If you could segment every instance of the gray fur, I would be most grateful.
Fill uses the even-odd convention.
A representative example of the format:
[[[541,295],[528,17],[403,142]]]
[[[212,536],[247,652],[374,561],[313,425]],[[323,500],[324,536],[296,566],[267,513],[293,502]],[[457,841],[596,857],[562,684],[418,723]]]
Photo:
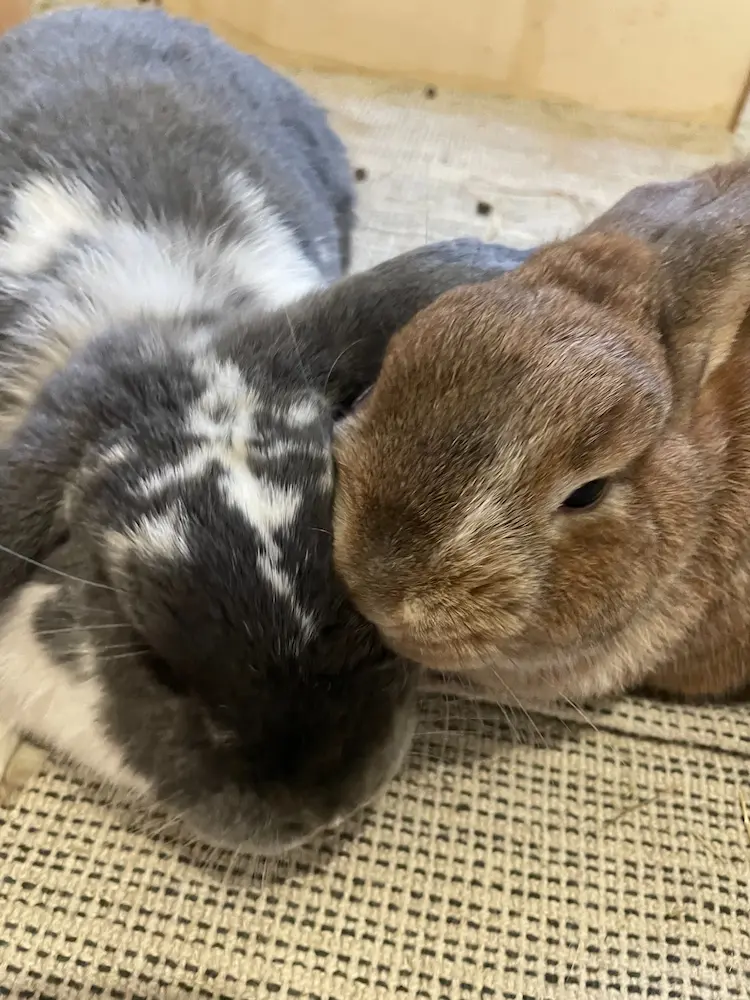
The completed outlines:
[[[297,87],[250,56],[238,53],[199,25],[155,11],[81,9],[45,14],[0,39],[0,129],[0,221],[9,215],[14,190],[28,175],[40,173],[81,179],[104,207],[123,203],[139,222],[154,217],[193,223],[207,233],[233,223],[231,207],[221,195],[221,181],[232,168],[249,176],[267,195],[328,281],[337,277],[348,264],[353,199],[349,167],[340,141],[327,125],[323,111]]]
[[[367,271],[343,278],[326,291],[310,295],[281,314],[265,317],[262,336],[272,342],[284,343],[283,327],[294,329],[297,353],[311,382],[324,393],[337,418],[345,415],[360,395],[371,387],[376,379],[389,339],[416,314],[445,292],[460,285],[489,281],[521,264],[532,252],[484,242],[474,238],[458,238],[421,247],[386,261]],[[243,338],[241,330],[229,320],[217,338],[219,354],[225,352],[243,367],[255,338]]]

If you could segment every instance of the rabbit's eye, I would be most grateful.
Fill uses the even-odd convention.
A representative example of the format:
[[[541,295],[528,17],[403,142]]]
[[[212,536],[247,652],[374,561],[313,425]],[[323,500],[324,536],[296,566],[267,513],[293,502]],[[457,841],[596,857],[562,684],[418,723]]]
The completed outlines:
[[[594,507],[602,500],[606,493],[610,482],[609,478],[598,478],[584,484],[575,490],[563,501],[562,508],[566,510],[575,511],[590,509]]]
[[[355,397],[351,397],[334,408],[334,420],[337,422],[341,421],[351,414],[357,411],[368,397],[372,390],[372,385]]]
[[[143,656],[149,669],[159,684],[171,691],[174,694],[183,696],[188,693],[188,686],[172,667],[164,659],[153,652],[151,650]]]

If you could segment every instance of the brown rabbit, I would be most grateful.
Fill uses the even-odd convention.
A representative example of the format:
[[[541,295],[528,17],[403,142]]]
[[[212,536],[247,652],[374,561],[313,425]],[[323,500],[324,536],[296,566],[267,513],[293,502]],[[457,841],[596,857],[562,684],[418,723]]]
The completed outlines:
[[[462,677],[499,698],[535,705],[600,696],[640,685],[686,697],[737,695],[750,680],[750,163],[712,168],[682,183],[648,185],[634,190],[581,234],[540,249],[516,270],[488,284],[450,290],[408,323],[392,341],[375,387],[341,426],[336,443],[339,478],[334,531],[336,563],[356,603],[395,651],[449,677]]]

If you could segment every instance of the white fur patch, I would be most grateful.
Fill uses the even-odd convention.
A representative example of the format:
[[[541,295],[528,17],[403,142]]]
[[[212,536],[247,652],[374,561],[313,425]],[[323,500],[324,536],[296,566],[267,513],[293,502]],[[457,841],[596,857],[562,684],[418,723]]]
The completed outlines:
[[[320,419],[320,409],[312,399],[302,399],[292,404],[284,410],[280,411],[280,415],[289,426],[301,428],[308,427]]]
[[[252,288],[268,308],[275,308],[290,303],[322,285],[320,272],[301,251],[291,232],[267,203],[263,192],[240,175],[233,175],[227,182],[228,195],[244,217],[252,238],[229,249],[224,256],[224,263],[233,268],[239,282]]]
[[[138,456],[133,445],[120,442],[101,454],[101,463],[105,466],[116,466],[126,464],[133,461]]]
[[[260,538],[263,550],[258,557],[258,567],[278,594],[288,599],[293,592],[292,582],[280,567],[281,552],[275,540],[275,533],[290,527],[299,510],[302,498],[299,492],[260,479],[251,472],[245,463],[237,463],[227,468],[220,480],[220,486],[228,505],[239,512]]]
[[[164,513],[142,516],[128,533],[133,546],[140,555],[149,561],[166,560],[183,560],[189,558],[189,550],[179,515],[176,510],[172,509]]]
[[[194,371],[206,379],[207,389],[187,413],[187,430],[198,438],[202,438],[216,446],[246,453],[249,440],[255,429],[255,416],[259,403],[257,395],[248,385],[239,368],[230,362],[221,362],[208,356],[194,359]]]
[[[184,482],[201,478],[213,463],[227,468],[237,462],[246,462],[251,438],[255,429],[255,415],[258,403],[257,395],[248,385],[239,369],[229,362],[220,362],[210,357],[196,357],[193,369],[207,381],[206,391],[188,410],[186,416],[186,430],[201,442],[183,456],[178,463],[164,466],[146,476],[139,485],[140,491],[147,496],[160,494],[165,488]]]
[[[239,369],[229,362],[221,362],[208,356],[193,359],[195,369],[207,382],[206,390],[187,412],[185,428],[201,442],[186,454],[179,463],[168,465],[148,474],[138,486],[146,496],[158,494],[168,487],[203,476],[212,464],[220,465],[231,479],[236,468],[244,483],[253,478],[247,469],[247,459],[250,454],[264,461],[295,455],[315,457],[324,460],[330,458],[325,450],[311,443],[281,439],[260,447],[255,439],[257,427],[256,417],[261,404],[258,396],[247,383]],[[288,427],[301,428],[310,425],[319,415],[319,409],[314,400],[300,399],[284,409],[273,408],[273,418]],[[321,486],[328,489],[332,482],[331,463],[327,463]],[[238,495],[245,497],[239,505],[248,500],[241,487]],[[260,515],[265,519],[267,511]]]
[[[221,406],[234,407],[238,402],[238,397],[246,397],[249,391],[249,386],[238,366],[228,361],[221,361],[210,355],[195,355],[192,359],[194,373],[206,380],[207,388],[199,403],[202,409],[209,409]]]
[[[216,458],[216,453],[214,449],[204,444],[187,453],[179,464],[166,465],[146,475],[138,484],[138,490],[146,497],[157,496],[167,489],[189,481],[194,481],[204,476],[208,467]]]
[[[31,623],[36,609],[58,589],[54,584],[27,584],[8,606],[0,625],[0,716],[14,729],[50,746],[119,787],[142,794],[148,794],[148,783],[126,766],[120,751],[110,738],[101,717],[103,690],[94,670],[93,657],[89,663],[90,669],[75,672],[53,662],[43,644],[34,635]]]
[[[275,534],[291,526],[298,513],[303,498],[298,491],[263,480],[252,474],[245,463],[237,463],[230,467],[219,482],[228,505],[239,512],[258,535],[262,546],[257,558],[257,566],[277,595],[286,600],[306,634],[313,634],[314,622],[297,600],[293,581],[281,566],[282,551],[275,539]]]
[[[275,532],[282,531],[290,526],[297,515],[302,499],[301,494],[295,490],[264,481],[252,474],[244,462],[231,466],[221,480],[221,486],[228,503],[242,514],[245,519],[258,533],[262,538],[270,540]]]
[[[19,275],[27,275],[49,264],[56,254],[65,249],[72,237],[79,236],[94,238],[101,234],[104,219],[96,199],[79,181],[68,180],[63,184],[44,177],[34,177],[16,192],[13,211],[8,228],[0,243],[0,266]]]
[[[258,537],[261,547],[257,560],[258,568],[276,594],[288,602],[305,631],[313,631],[313,623],[295,596],[293,581],[281,566],[282,552],[274,536],[292,526],[302,504],[302,494],[297,490],[276,484],[253,473],[247,463],[251,453],[262,459],[270,457],[270,448],[277,448],[276,455],[298,453],[327,457],[326,453],[306,443],[277,441],[267,449],[258,449],[254,441],[260,399],[235,365],[207,356],[194,358],[194,369],[206,382],[206,389],[186,414],[186,429],[200,441],[180,461],[151,472],[139,482],[138,489],[145,496],[159,495],[167,488],[202,478],[212,465],[219,468],[219,487],[228,506],[239,512]],[[166,524],[145,518],[128,536],[117,536],[111,549],[115,558],[118,546],[133,544],[139,552],[151,557],[174,558],[187,557],[187,547],[180,529],[179,518],[175,515]],[[292,427],[307,426],[319,415],[315,402],[301,399],[287,409],[273,411],[274,417]],[[333,473],[328,462],[321,486],[330,488]]]

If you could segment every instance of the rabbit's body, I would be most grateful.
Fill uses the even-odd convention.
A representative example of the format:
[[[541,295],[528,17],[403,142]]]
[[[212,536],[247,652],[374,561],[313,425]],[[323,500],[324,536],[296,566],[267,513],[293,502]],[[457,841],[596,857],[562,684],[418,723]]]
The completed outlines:
[[[200,27],[153,13],[84,10],[47,15],[0,39],[0,440],[4,447],[0,544],[55,569],[27,583],[29,564],[6,554],[0,595],[5,601],[0,629],[0,719],[50,745],[118,785],[176,805],[205,833],[267,849],[296,839],[355,805],[366,791],[339,751],[327,751],[332,779],[343,791],[299,816],[300,804],[270,805],[286,766],[301,785],[329,780],[304,718],[285,729],[286,694],[257,680],[273,659],[315,663],[307,648],[343,608],[333,595],[326,546],[332,481],[327,406],[294,357],[269,378],[273,341],[259,336],[247,372],[213,350],[220,327],[241,328],[339,277],[348,262],[353,193],[345,153],[321,111],[294,86],[255,60],[235,52]],[[377,663],[386,701],[395,705],[406,687],[402,670],[391,689],[381,650],[354,622],[346,639],[353,662]],[[332,680],[300,682],[305,705],[288,708],[299,717],[319,703],[324,727]],[[384,704],[373,725],[388,747],[391,717]],[[317,575],[317,592],[305,593],[295,561]],[[394,762],[386,752],[367,772],[388,772]],[[347,737],[331,726],[333,743],[344,748]],[[299,748],[286,746],[280,730],[299,738]]]
[[[414,318],[390,343],[380,375],[365,403],[345,422],[336,448],[339,472],[334,533],[337,564],[362,614],[377,624],[391,648],[434,670],[436,683],[538,708],[562,700],[578,702],[639,686],[689,697],[738,695],[750,679],[750,163],[715,168],[683,182],[639,187],[578,236],[540,249],[513,273],[487,285],[451,291]]]
[[[0,40],[0,719],[147,801],[170,807],[198,834],[246,848],[272,852],[308,837],[367,801],[399,766],[414,726],[415,671],[392,657],[349,603],[332,569],[333,423],[373,381],[390,334],[447,287],[499,273],[524,255],[462,242],[413,252],[362,275],[336,281],[348,261],[352,192],[345,152],[321,113],[295,86],[196,27],[158,13],[89,11],[47,15]]]

